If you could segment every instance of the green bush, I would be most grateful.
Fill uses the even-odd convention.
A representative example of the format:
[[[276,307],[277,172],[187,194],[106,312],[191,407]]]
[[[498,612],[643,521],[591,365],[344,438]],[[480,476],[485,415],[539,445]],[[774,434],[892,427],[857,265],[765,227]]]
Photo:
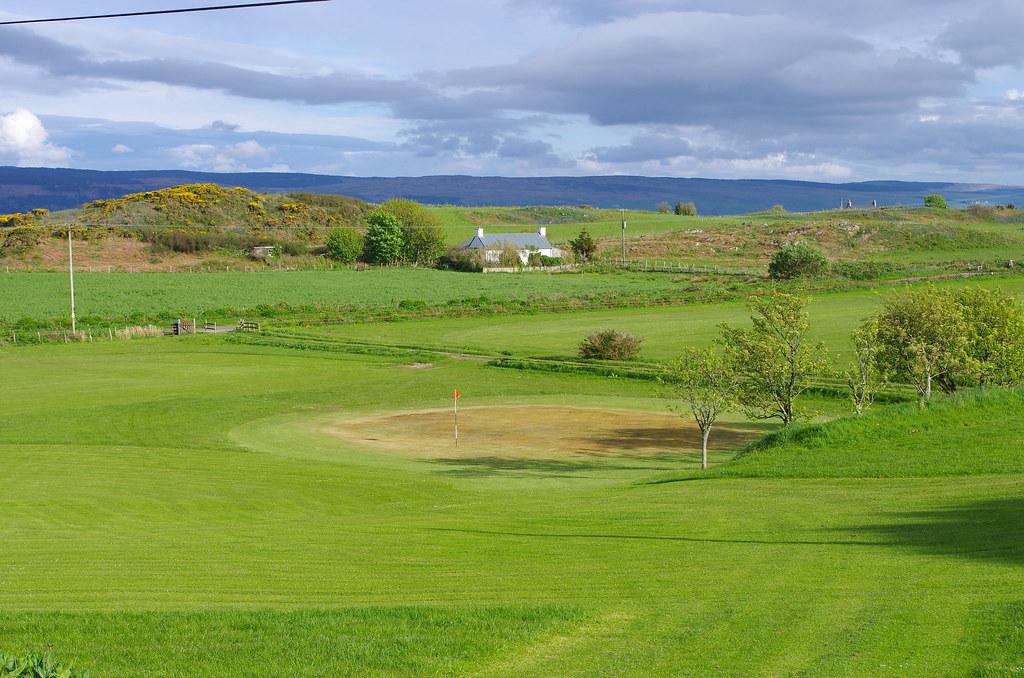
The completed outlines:
[[[768,268],[771,278],[777,280],[791,279],[799,277],[813,277],[822,275],[829,270],[829,262],[822,253],[815,249],[802,244],[785,246],[774,254]]]
[[[0,678],[89,678],[88,672],[77,672],[72,667],[52,658],[51,654],[30,653],[22,657],[7,655],[0,652]]]
[[[14,253],[20,253],[31,249],[41,243],[45,235],[44,229],[28,226],[18,227],[6,228],[0,231],[0,251],[4,251]]]
[[[590,261],[593,257],[596,251],[597,247],[595,242],[587,230],[583,229],[575,239],[569,241],[570,248],[574,253],[579,261],[584,262]]]
[[[695,203],[691,201],[684,203],[680,201],[676,203],[674,210],[676,215],[685,216],[697,216],[698,212]]]
[[[404,241],[402,225],[398,218],[389,212],[382,210],[377,210],[367,217],[368,226],[364,241],[363,256],[368,263],[387,265],[395,264],[402,261],[404,253]]]
[[[483,256],[481,250],[465,250],[458,248],[454,248],[442,257],[439,263],[440,268],[464,272],[482,272],[484,267],[483,264]]]
[[[946,200],[942,195],[936,194],[933,194],[924,196],[924,206],[941,209],[948,209],[948,204]]]
[[[326,256],[336,261],[344,263],[353,263],[358,259],[364,248],[363,237],[355,228],[336,228],[329,233],[325,247]]]
[[[231,232],[178,229],[169,230],[165,229],[142,231],[141,236],[142,240],[152,244],[155,249],[188,254],[205,252],[217,249],[236,250],[243,250],[261,243],[259,239],[252,236]]]
[[[588,359],[615,360],[630,360],[637,355],[642,339],[629,334],[610,329],[593,332],[579,344],[579,356]]]

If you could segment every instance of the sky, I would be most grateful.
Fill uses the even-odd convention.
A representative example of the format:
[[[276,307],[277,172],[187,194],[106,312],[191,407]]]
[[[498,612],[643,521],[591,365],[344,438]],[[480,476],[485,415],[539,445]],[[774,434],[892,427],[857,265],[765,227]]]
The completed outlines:
[[[728,178],[777,178],[837,182],[882,179],[1024,184],[1024,2],[1017,0],[479,0],[396,1],[335,0],[321,3],[233,11],[25,26],[0,26],[0,165],[125,169],[188,169],[225,172],[285,171],[364,176],[455,174],[518,176],[624,174]],[[3,20],[200,6],[203,0],[7,0],[0,11]]]

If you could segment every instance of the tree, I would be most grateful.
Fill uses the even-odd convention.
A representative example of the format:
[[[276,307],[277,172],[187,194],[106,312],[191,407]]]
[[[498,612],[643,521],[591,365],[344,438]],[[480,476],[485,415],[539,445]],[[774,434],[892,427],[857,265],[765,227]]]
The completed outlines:
[[[715,350],[690,348],[669,365],[667,378],[676,396],[684,402],[692,414],[701,434],[701,468],[706,469],[708,465],[708,441],[711,430],[720,412],[727,407],[734,397],[737,385],[737,376],[729,362]]]
[[[694,202],[685,202],[680,201],[675,204],[674,213],[681,216],[697,216],[697,208]]]
[[[958,377],[977,372],[970,355],[970,331],[962,309],[952,296],[930,287],[909,291],[888,301],[877,318],[878,328],[879,361],[889,369],[895,378],[903,378],[915,384],[922,403],[930,401],[935,383],[948,393],[956,392]]]
[[[393,198],[382,204],[380,209],[396,217],[401,224],[403,239],[402,259],[407,262],[420,265],[435,265],[445,251],[445,241],[440,218],[430,209],[415,201],[401,198]]]
[[[939,194],[932,194],[924,196],[924,206],[941,209],[948,209],[948,204],[945,198]]]
[[[854,356],[853,363],[846,375],[846,382],[849,389],[851,401],[857,414],[862,417],[873,403],[875,395],[885,382],[885,372],[880,369],[878,357],[880,350],[878,339],[878,318],[869,318],[853,334]]]
[[[579,260],[585,262],[590,261],[596,251],[596,244],[586,229],[583,229],[575,239],[569,241],[570,248]]]
[[[995,385],[1015,385],[1024,380],[1024,313],[1019,302],[1013,297],[997,290],[974,288],[964,288],[953,292],[953,299],[959,306],[966,326],[968,338],[968,364],[974,372],[960,375],[960,379],[967,383],[976,383],[982,386]]]
[[[346,264],[356,262],[363,250],[363,236],[353,228],[335,228],[329,233],[325,247],[327,257]]]
[[[410,263],[426,266],[434,266],[445,253],[445,246],[444,233],[440,227],[411,227],[403,225],[403,259]]]
[[[370,214],[367,218],[368,227],[366,233],[364,243],[364,257],[370,263],[384,265],[399,263],[403,258],[404,242],[401,224],[397,218],[389,212],[378,209]]]
[[[752,417],[764,419],[779,418],[786,427],[793,422],[797,416],[795,408],[796,398],[808,387],[810,376],[824,368],[824,350],[821,344],[811,344],[807,337],[809,325],[806,299],[798,296],[776,292],[751,297],[749,304],[752,311],[752,328],[747,329],[721,325],[721,331],[726,357],[738,377],[738,399]]]
[[[658,204],[657,209],[658,212],[664,214],[668,214],[672,212],[672,208],[668,203],[663,201]]]
[[[814,277],[823,275],[829,268],[829,262],[821,252],[809,246],[802,244],[794,244],[783,247],[773,255],[768,268],[770,277],[776,280],[792,279],[799,277]]]

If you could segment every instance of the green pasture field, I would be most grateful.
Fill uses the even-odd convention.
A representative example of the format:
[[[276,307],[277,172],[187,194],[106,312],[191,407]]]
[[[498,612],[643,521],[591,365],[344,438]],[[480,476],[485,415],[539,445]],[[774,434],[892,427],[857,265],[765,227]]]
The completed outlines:
[[[0,649],[46,649],[102,677],[309,676],[869,676],[874,677],[1013,676],[1024,666],[1024,475],[1019,462],[990,463],[993,457],[1019,458],[1023,440],[1018,426],[984,427],[984,416],[1014,416],[1012,401],[964,402],[931,418],[903,410],[891,473],[878,473],[887,458],[876,451],[870,473],[853,463],[840,475],[821,466],[812,445],[801,455],[779,448],[780,467],[757,466],[713,445],[714,471],[701,477],[692,447],[650,456],[631,451],[629,411],[663,412],[668,405],[655,385],[640,381],[496,369],[473,359],[436,358],[432,365],[409,365],[409,359],[270,348],[210,336],[0,349],[0,467],[5,471],[0,506]],[[427,457],[330,435],[331,423],[349,417],[447,407],[454,387],[463,391],[461,405],[614,408],[625,443],[617,453],[585,454],[561,448],[542,458],[521,455],[518,428],[553,422],[510,421],[503,454],[473,455],[472,449]],[[959,458],[944,477],[928,467],[948,428],[963,445],[988,449],[979,463]],[[516,349],[517,337],[487,339],[493,349]],[[864,433],[838,431],[834,441],[855,441]],[[733,462],[748,477],[726,477]],[[883,407],[869,425],[878,426],[889,414]],[[842,450],[827,449],[828,460],[842,460]],[[565,350],[553,340],[546,354]]]
[[[595,238],[620,237],[622,216],[618,210],[547,207],[537,208],[507,208],[491,207],[475,208],[442,206],[429,208],[441,219],[448,243],[453,245],[466,241],[474,235],[477,227],[483,226],[487,232],[533,232],[541,225],[546,226],[549,239],[554,243],[567,243],[585,229]],[[742,224],[748,217],[685,217],[654,212],[626,210],[627,237],[685,229],[714,227],[721,228]]]
[[[451,302],[485,298],[493,301],[539,299],[551,301],[606,295],[676,295],[690,283],[664,274],[624,273],[597,274],[561,273],[479,274],[412,268],[381,268],[364,270],[232,272],[160,273],[77,273],[76,278],[77,315],[100,322],[152,317],[211,317],[229,319],[239,311],[258,312],[258,308],[282,305],[333,312],[350,307],[394,309],[405,300],[435,306]],[[68,313],[68,275],[54,272],[26,273],[0,273],[0,322],[13,323],[22,318],[44,321],[64,318]]]
[[[338,339],[445,350],[460,349],[491,354],[505,351],[512,355],[534,357],[573,356],[581,339],[593,331],[610,328],[633,333],[643,339],[639,360],[665,361],[676,357],[684,345],[708,346],[718,335],[720,323],[747,324],[750,312],[744,301],[662,307],[613,309],[564,313],[541,313],[525,316],[475,317],[413,320],[400,323],[380,322],[329,325],[317,328],[303,328],[302,332]],[[878,288],[813,294],[809,308],[812,338],[822,342],[837,361],[843,360],[851,349],[849,337],[863,319],[880,309],[886,297],[902,290],[903,284]],[[995,289],[1024,298],[1024,278],[1013,276],[939,282],[939,286],[972,285]]]

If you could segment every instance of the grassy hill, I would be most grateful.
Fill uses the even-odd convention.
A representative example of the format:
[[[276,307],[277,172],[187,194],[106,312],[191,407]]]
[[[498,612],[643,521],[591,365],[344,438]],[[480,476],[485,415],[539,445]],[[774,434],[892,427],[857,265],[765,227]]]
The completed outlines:
[[[1020,413],[1024,407],[1024,392],[993,390],[967,394],[935,402],[924,408],[912,403],[886,407],[862,418],[846,418],[817,425],[801,426],[771,434],[745,451],[734,461],[715,470],[716,476],[775,477],[891,477],[956,476],[991,474],[1024,474],[1024,430],[1021,426]]]

